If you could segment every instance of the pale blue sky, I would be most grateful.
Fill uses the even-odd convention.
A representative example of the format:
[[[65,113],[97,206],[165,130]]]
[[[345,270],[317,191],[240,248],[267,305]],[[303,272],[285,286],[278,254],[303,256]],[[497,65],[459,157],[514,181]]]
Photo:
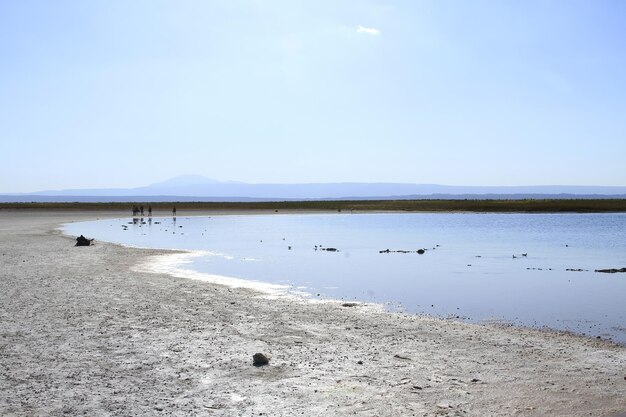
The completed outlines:
[[[23,192],[47,189],[139,186],[182,174],[199,174],[218,179],[252,182],[404,182],[461,185],[538,185],[545,184],[626,185],[626,1],[387,1],[365,0],[81,1],[0,0],[0,192]]]

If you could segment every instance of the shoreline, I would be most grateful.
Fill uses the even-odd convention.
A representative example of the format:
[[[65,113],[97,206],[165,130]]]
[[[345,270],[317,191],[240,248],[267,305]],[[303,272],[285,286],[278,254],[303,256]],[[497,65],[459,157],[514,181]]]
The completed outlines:
[[[179,250],[173,249],[172,251],[177,253],[166,254],[153,256],[148,258],[143,262],[132,268],[133,271],[157,274],[166,274],[176,278],[196,280],[204,282],[213,285],[218,285],[228,287],[232,289],[237,289],[241,288],[259,292],[265,295],[274,296],[281,296],[287,294],[287,289],[292,287],[286,285],[272,284],[267,282],[250,280],[207,273],[192,270],[181,267],[181,266],[191,262],[188,260],[208,253],[206,251],[194,250]],[[106,242],[109,244],[115,244],[117,243]],[[132,246],[126,246],[132,248]]]
[[[555,327],[546,324],[523,322],[496,316],[485,317],[480,319],[469,316],[458,317],[458,313],[432,314],[425,312],[407,310],[398,303],[399,308],[393,308],[391,302],[383,301],[370,301],[354,298],[347,299],[330,297],[314,298],[314,289],[289,285],[216,274],[211,272],[204,272],[182,267],[194,258],[209,255],[226,256],[220,253],[205,250],[142,246],[108,241],[100,241],[132,249],[165,251],[166,254],[156,256],[133,268],[134,272],[163,273],[174,277],[201,281],[216,285],[222,285],[234,289],[242,288],[260,292],[269,297],[293,297],[306,302],[324,302],[341,304],[349,300],[363,306],[368,305],[381,311],[445,320],[456,320],[460,322],[488,326],[514,327],[558,334],[566,334],[587,339],[599,340],[626,348],[626,340],[605,331],[601,334]],[[180,218],[193,218],[267,216],[279,215],[284,216],[330,216],[353,215],[348,213],[306,211],[286,212],[278,214],[266,211],[257,212],[237,211],[220,211],[218,212],[203,212],[176,216]],[[358,216],[417,214],[413,213],[367,211],[353,214]],[[448,214],[452,215],[481,214],[452,212],[446,213],[424,212],[418,214]],[[171,219],[172,216],[163,216],[158,214],[150,217],[146,216],[142,217],[142,221],[147,218],[156,219]],[[130,220],[132,217],[122,215],[109,218],[117,220]],[[616,213],[582,213],[584,215],[613,215]],[[60,225],[57,229],[66,235],[63,227],[66,223]],[[509,215],[513,213],[483,213],[490,215],[496,214]],[[548,213],[550,215],[566,215],[570,213]],[[531,215],[536,213],[520,213]],[[571,213],[577,215],[581,213]]]
[[[312,298],[312,293],[305,291],[296,291],[292,285],[273,284],[268,282],[232,277],[186,269],[180,266],[190,262],[188,259],[204,255],[207,251],[163,248],[149,248],[104,241],[99,242],[131,249],[167,251],[173,252],[148,257],[141,263],[132,268],[133,271],[157,274],[166,274],[176,278],[195,280],[209,284],[223,286],[233,289],[243,289],[257,292],[268,299],[285,298],[306,303],[333,303],[339,305],[346,303],[346,300],[331,298]],[[470,318],[460,319],[451,314],[444,316],[406,311],[392,311],[387,308],[385,302],[376,302],[357,300],[352,300],[351,303],[374,310],[390,314],[406,315],[438,320],[453,321],[481,326],[508,328],[515,328],[548,333],[556,336],[562,335],[603,342],[617,347],[626,348],[626,342],[622,343],[611,339],[568,330],[553,328],[546,325],[535,327],[512,322],[499,318],[489,318],[478,321]]]
[[[91,220],[99,214],[91,212],[26,215],[0,211],[0,239],[2,271],[0,298],[0,355],[3,365],[0,370],[0,414],[15,415],[79,413],[122,415],[134,414],[267,415],[489,415],[584,415],[615,416],[626,411],[626,349],[622,346],[550,330],[493,325],[478,325],[442,319],[381,311],[363,306],[343,307],[338,303],[313,303],[280,297],[269,299],[255,291],[178,278],[159,272],[142,272],[140,266],[155,256],[172,255],[171,251],[138,249],[100,242],[88,248],[73,247],[73,240],[53,228],[69,218]],[[251,365],[252,354],[259,351],[270,355],[270,366],[256,368]]]

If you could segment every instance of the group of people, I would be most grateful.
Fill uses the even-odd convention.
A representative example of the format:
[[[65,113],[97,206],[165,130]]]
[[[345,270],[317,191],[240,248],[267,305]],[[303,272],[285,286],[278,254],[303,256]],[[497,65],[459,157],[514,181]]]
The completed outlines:
[[[139,206],[134,205],[132,209],[133,215],[133,217],[136,217],[140,215],[142,218],[144,215],[144,207],[143,205]],[[147,211],[148,213],[148,217],[152,217],[152,208],[149,204]],[[173,207],[172,212],[173,217],[176,217],[176,207]]]
[[[132,210],[133,212],[133,217],[137,217],[139,215],[144,216],[144,207],[143,205],[141,206],[133,206]],[[152,207],[150,206],[148,206],[148,216],[151,217],[152,215]]]

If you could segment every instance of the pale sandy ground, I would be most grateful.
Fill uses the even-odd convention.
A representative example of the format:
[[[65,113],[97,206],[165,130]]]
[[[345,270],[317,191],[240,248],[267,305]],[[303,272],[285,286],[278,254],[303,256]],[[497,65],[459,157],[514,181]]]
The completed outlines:
[[[137,266],[163,251],[131,249],[101,242],[91,247],[73,247],[73,240],[53,230],[60,222],[116,215],[112,213],[48,213],[0,211],[0,415],[88,415],[323,416],[346,415],[375,416],[615,416],[626,412],[626,348],[605,342],[564,334],[508,327],[484,326],[384,312],[372,306],[343,307],[338,303],[317,304],[288,298],[272,299],[250,290],[235,289],[190,279],[136,271]],[[272,357],[269,367],[252,367],[252,354],[262,351]]]

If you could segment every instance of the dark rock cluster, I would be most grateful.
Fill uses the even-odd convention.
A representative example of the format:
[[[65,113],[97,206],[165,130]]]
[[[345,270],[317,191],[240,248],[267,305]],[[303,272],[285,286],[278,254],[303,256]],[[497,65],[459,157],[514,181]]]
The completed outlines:
[[[608,273],[626,273],[626,268],[614,269],[616,268],[612,268],[608,269],[596,269],[595,272]]]
[[[82,235],[81,235],[77,238],[76,239],[76,245],[74,246],[90,246],[92,243],[94,239],[88,239]]]

